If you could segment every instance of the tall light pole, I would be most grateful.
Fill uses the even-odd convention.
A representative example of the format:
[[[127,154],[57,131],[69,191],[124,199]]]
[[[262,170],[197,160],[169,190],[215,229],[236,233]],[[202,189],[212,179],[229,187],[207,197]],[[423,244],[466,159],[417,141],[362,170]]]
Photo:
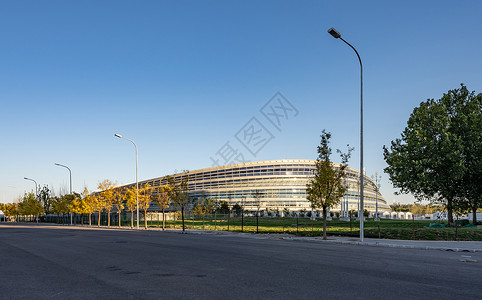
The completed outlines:
[[[377,221],[379,220],[378,211],[378,194],[380,187],[381,175],[379,175],[376,171],[374,177],[375,181],[375,185],[376,203],[376,214],[375,221]]]
[[[64,165],[57,163],[55,163],[56,166],[60,166],[65,168],[68,169],[70,177],[70,195],[72,195],[72,182],[71,169],[68,167]],[[71,225],[73,224],[72,220],[73,218],[72,213],[70,213]]]
[[[134,146],[135,147],[136,157],[136,199],[137,217],[137,224],[136,222],[137,227],[135,228],[139,229],[139,211],[138,198],[139,200],[138,193],[138,155],[137,146],[133,141],[118,134],[115,134],[115,138],[116,137],[130,141]]]
[[[343,39],[338,31],[332,27],[328,31],[328,33],[337,39],[339,38],[354,50],[358,58],[360,65],[360,80],[361,78],[360,85],[360,188],[360,210],[362,213],[360,220],[360,241],[364,241],[364,218],[363,214],[364,210],[364,185],[363,176],[364,178],[363,169],[364,171],[363,164],[363,72],[362,61],[357,51],[353,46]]]
[[[38,196],[37,183],[35,180],[30,178],[24,177],[25,180],[29,180],[34,182],[35,184],[35,190],[36,196]]]

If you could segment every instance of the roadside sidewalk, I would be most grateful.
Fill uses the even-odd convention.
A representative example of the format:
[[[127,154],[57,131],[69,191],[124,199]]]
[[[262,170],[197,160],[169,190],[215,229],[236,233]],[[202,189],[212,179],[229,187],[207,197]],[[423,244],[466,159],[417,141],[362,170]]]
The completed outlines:
[[[334,237],[328,237],[328,240],[324,240],[319,237],[314,238],[309,238],[322,242],[328,243],[347,244],[363,246],[385,247],[396,248],[403,248],[427,250],[438,250],[460,252],[482,252],[482,242],[476,241],[441,241],[419,240],[403,240],[381,239],[365,238],[363,242],[356,238]]]
[[[478,241],[441,241],[419,240],[405,240],[383,239],[365,238],[362,243],[358,238],[349,237],[329,236],[327,240],[323,240],[322,237],[301,237],[283,234],[259,234],[221,231],[207,231],[187,230],[188,233],[199,234],[209,234],[232,235],[255,238],[277,239],[288,240],[321,243],[328,243],[352,245],[365,246],[414,249],[427,250],[436,250],[460,252],[482,252],[482,242]]]

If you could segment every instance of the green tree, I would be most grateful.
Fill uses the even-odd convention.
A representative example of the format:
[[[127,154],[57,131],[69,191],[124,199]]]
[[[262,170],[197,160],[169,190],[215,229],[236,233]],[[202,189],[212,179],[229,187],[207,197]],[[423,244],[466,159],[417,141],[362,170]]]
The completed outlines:
[[[42,203],[44,212],[47,214],[51,213],[50,212],[50,210],[51,202],[50,204],[51,193],[50,189],[46,185],[42,188],[41,188],[38,194],[38,198],[41,203]]]
[[[18,207],[18,211],[20,215],[31,215],[36,216],[37,221],[38,223],[38,215],[42,214],[44,212],[43,207],[41,203],[33,192],[29,192],[24,195],[22,202],[20,202]]]
[[[237,203],[234,205],[233,205],[232,209],[235,213],[237,216],[241,215],[242,210],[242,206]]]
[[[482,163],[480,159],[482,155],[482,122],[481,118],[482,108],[482,94],[475,95],[475,92],[469,92],[466,87],[462,84],[460,89],[450,90],[440,100],[429,99],[414,109],[400,138],[391,142],[390,148],[384,147],[384,157],[388,165],[384,170],[388,174],[395,188],[399,188],[401,193],[411,193],[419,200],[426,200],[436,204],[442,204],[447,208],[449,225],[453,225],[453,211],[464,206],[470,206],[474,212],[481,205],[480,200],[481,190],[480,179],[482,175]]]
[[[228,202],[224,201],[222,201],[218,209],[220,213],[227,214],[230,212],[230,208]]]
[[[322,130],[320,146],[317,147],[318,157],[315,163],[316,172],[315,173],[307,185],[307,198],[314,209],[321,208],[323,215],[323,239],[326,239],[326,229],[327,209],[338,204],[347,190],[344,180],[346,176],[345,170],[347,166],[353,148],[348,147],[348,153],[343,153],[339,150],[337,150],[341,157],[341,163],[337,167],[330,159],[332,151],[329,145],[331,136],[331,133]]]
[[[52,212],[58,215],[64,215],[68,213],[69,211],[69,202],[70,204],[69,198],[64,195],[65,196],[57,197],[52,197],[51,200],[51,206]]]

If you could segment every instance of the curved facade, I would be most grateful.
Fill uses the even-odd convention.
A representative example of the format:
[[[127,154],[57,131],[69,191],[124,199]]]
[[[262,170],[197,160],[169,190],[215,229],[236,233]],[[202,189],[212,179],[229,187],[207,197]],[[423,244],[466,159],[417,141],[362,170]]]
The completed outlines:
[[[263,210],[281,210],[286,207],[291,211],[310,210],[310,204],[306,197],[306,184],[315,171],[315,160],[284,159],[243,163],[202,169],[170,175],[178,182],[187,176],[189,177],[189,197],[200,199],[204,197],[220,202],[225,201],[230,205],[239,204],[247,210],[255,210],[259,207]],[[359,193],[358,182],[360,171],[347,167],[347,181],[349,188],[341,204],[337,207],[331,209],[331,211],[350,210],[358,210]],[[375,195],[375,186],[371,178],[365,176],[364,203],[365,210],[375,211],[375,206],[378,201],[378,211],[391,210],[379,192],[377,200]],[[154,187],[168,183],[164,176],[140,182],[140,187],[147,183]],[[260,192],[259,203],[255,197],[256,191]],[[150,210],[156,210],[157,206],[153,205]]]

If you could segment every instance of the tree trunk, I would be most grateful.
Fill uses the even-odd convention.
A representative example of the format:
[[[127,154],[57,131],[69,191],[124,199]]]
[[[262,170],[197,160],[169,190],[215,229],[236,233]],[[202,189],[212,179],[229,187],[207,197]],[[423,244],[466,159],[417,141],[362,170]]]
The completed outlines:
[[[121,213],[119,209],[118,216],[119,220],[118,221],[118,225],[120,229],[121,226]]]
[[[326,206],[323,206],[323,240],[326,240],[327,239],[326,232],[326,224],[327,214],[327,210]]]
[[[448,200],[447,201],[447,210],[448,226],[451,227],[454,225],[453,215],[452,200],[452,199]]]
[[[89,213],[89,227],[91,227],[91,213]]]
[[[182,222],[183,232],[185,232],[184,216],[184,207],[181,208]]]
[[[477,223],[477,207],[473,207],[472,211],[473,215],[473,225],[476,225]]]
[[[100,225],[101,213],[99,210],[98,217],[98,227],[100,227]]]
[[[108,211],[108,218],[107,223],[107,227],[110,227],[110,211]]]
[[[145,223],[144,221],[145,225],[145,229],[147,229],[147,210],[144,210],[144,217],[145,221],[144,219]]]
[[[162,229],[165,230],[165,210],[164,207],[162,211],[163,215],[163,222]]]
[[[133,228],[133,215],[134,217],[133,211],[131,211],[131,228]]]

